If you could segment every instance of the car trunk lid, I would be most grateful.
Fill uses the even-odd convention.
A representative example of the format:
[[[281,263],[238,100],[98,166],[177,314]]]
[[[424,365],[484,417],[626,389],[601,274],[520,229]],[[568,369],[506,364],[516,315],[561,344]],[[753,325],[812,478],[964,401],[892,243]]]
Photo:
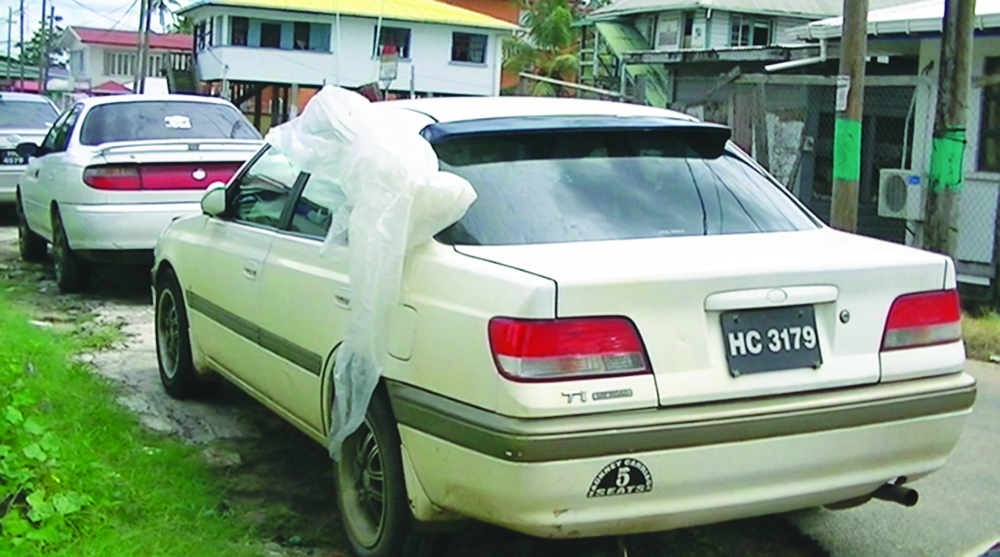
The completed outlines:
[[[893,300],[903,293],[943,289],[947,261],[939,255],[825,229],[809,231],[513,246],[455,246],[459,252],[551,278],[557,282],[556,316],[561,317],[620,315],[631,319],[639,329],[652,365],[661,405],[750,397],[876,383],[880,380],[879,348],[888,312]],[[788,353],[797,352],[791,368],[771,371],[783,362],[759,365],[726,358],[751,346],[768,355],[769,329],[778,331],[778,343],[786,347],[784,365],[789,365]],[[807,366],[805,326],[813,327],[819,358]],[[757,329],[762,338],[747,339],[748,330],[724,329],[724,320],[737,318]],[[727,345],[728,332],[735,335]]]

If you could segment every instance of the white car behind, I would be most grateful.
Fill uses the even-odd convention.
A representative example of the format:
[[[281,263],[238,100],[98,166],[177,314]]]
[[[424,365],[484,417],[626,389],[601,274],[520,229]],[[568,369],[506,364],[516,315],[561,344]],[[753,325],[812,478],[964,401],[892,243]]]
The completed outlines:
[[[51,243],[57,283],[63,292],[78,291],[87,285],[91,263],[137,263],[150,261],[158,235],[174,218],[198,213],[201,194],[212,183],[226,182],[260,145],[260,136],[235,106],[223,100],[205,97],[128,95],[83,100],[62,113],[40,145],[23,142],[17,150],[30,159],[17,190],[21,257],[27,260],[40,261],[46,254],[46,243]]]
[[[17,184],[28,162],[16,150],[17,146],[24,142],[40,143],[59,115],[57,108],[49,99],[38,95],[23,93],[0,92],[0,204],[15,203]]]
[[[393,316],[385,370],[362,427],[345,442],[336,470],[339,505],[355,554],[386,557],[419,547],[428,523],[468,517],[546,538],[616,535],[669,529],[823,505],[850,506],[877,497],[911,505],[917,493],[905,485],[942,467],[958,440],[975,399],[975,380],[965,373],[955,266],[944,256],[831,230],[806,211],[783,187],[727,141],[729,130],[647,107],[560,99],[486,98],[407,101],[379,104],[399,122],[399,133],[420,134],[433,145],[442,169],[467,178],[479,196],[462,219],[414,251],[405,267],[402,299]],[[227,186],[205,193],[204,214],[172,222],[159,241],[154,272],[157,341],[161,381],[173,397],[195,396],[211,391],[213,373],[229,379],[321,443],[330,432],[334,363],[353,307],[348,262],[322,256],[323,239],[342,200],[267,146]]]

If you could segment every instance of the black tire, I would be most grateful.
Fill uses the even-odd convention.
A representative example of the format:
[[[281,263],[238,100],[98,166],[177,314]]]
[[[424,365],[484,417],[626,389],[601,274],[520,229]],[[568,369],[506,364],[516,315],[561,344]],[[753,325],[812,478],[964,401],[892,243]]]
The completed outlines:
[[[56,282],[62,293],[70,293],[79,292],[87,287],[90,276],[90,271],[88,262],[82,260],[74,253],[69,244],[58,210],[54,210],[52,216],[53,242],[53,259]]]
[[[163,386],[168,395],[176,399],[187,399],[204,397],[214,393],[218,387],[218,382],[201,376],[194,368],[192,360],[188,323],[184,299],[176,275],[168,268],[159,278],[155,287],[155,336],[159,375]]]
[[[21,200],[18,194],[16,205],[18,224],[19,241],[18,242],[20,255],[23,260],[29,262],[40,262],[45,259],[47,252],[47,243],[43,237],[31,231],[25,217]]]
[[[344,441],[341,458],[335,465],[338,504],[345,530],[353,551],[359,557],[421,557],[439,555],[444,538],[441,534],[419,531],[409,508],[401,457],[399,433],[387,397],[380,389],[373,395],[364,424]]]

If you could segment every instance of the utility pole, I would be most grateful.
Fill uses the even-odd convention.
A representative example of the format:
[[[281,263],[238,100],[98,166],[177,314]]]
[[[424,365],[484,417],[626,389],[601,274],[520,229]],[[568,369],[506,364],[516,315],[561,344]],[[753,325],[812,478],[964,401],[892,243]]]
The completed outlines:
[[[8,19],[8,33],[6,63],[6,80],[9,87],[12,83],[11,57],[12,37],[12,25],[13,11],[12,7],[7,8],[9,12]]]
[[[867,50],[867,28],[868,0],[844,0],[841,49],[838,82],[835,130],[832,198],[830,222],[832,227],[849,232],[856,232],[861,159],[861,148],[865,66]]]
[[[25,78],[24,55],[23,51],[24,47],[24,0],[20,0],[20,10],[19,23],[20,31],[19,54],[20,78],[18,90],[23,91]]]
[[[55,7],[50,5],[50,10],[47,31],[43,24],[43,33],[45,37],[45,46],[43,60],[40,89],[43,93],[47,90],[48,76],[50,64],[50,56],[52,43],[52,39],[54,35]]]
[[[138,94],[143,92],[145,79],[145,66],[144,61],[145,47],[145,43],[148,39],[148,23],[149,19],[147,16],[149,9],[149,0],[140,0],[140,14],[138,50],[135,71],[135,80],[133,92]]]
[[[48,27],[46,22],[48,9],[47,8],[47,0],[42,0],[42,14],[40,31],[42,40],[41,51],[41,56],[36,67],[36,70],[39,82],[39,93],[44,94],[45,92],[44,69],[48,54],[48,40],[47,31]]]
[[[971,86],[973,27],[976,0],[946,0],[945,5],[940,55],[937,102],[927,194],[926,219],[924,230],[924,248],[954,257],[957,249],[960,199],[964,176],[963,165],[965,152],[969,94]]]

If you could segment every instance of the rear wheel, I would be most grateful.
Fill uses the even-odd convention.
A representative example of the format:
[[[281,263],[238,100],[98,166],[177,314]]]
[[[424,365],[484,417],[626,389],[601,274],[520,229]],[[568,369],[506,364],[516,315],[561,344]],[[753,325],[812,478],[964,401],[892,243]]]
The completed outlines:
[[[206,396],[213,393],[218,388],[218,383],[201,377],[194,368],[192,360],[188,324],[183,297],[176,276],[171,270],[167,270],[156,283],[155,316],[155,335],[159,373],[164,390],[173,398],[182,399]]]
[[[53,258],[56,281],[61,292],[66,293],[78,292],[84,289],[89,281],[89,266],[87,262],[81,260],[71,248],[58,210],[54,210],[52,217],[53,239]]]
[[[373,396],[364,423],[344,441],[341,458],[336,464],[337,496],[343,522],[354,553],[360,557],[418,557],[436,555],[442,539],[440,535],[418,531],[409,507],[404,480],[398,430],[388,401],[382,392],[378,391]]]
[[[18,194],[16,206],[18,222],[19,241],[18,242],[20,255],[22,260],[30,262],[39,262],[45,259],[47,244],[43,237],[33,232],[30,228],[26,220],[21,199]]]

